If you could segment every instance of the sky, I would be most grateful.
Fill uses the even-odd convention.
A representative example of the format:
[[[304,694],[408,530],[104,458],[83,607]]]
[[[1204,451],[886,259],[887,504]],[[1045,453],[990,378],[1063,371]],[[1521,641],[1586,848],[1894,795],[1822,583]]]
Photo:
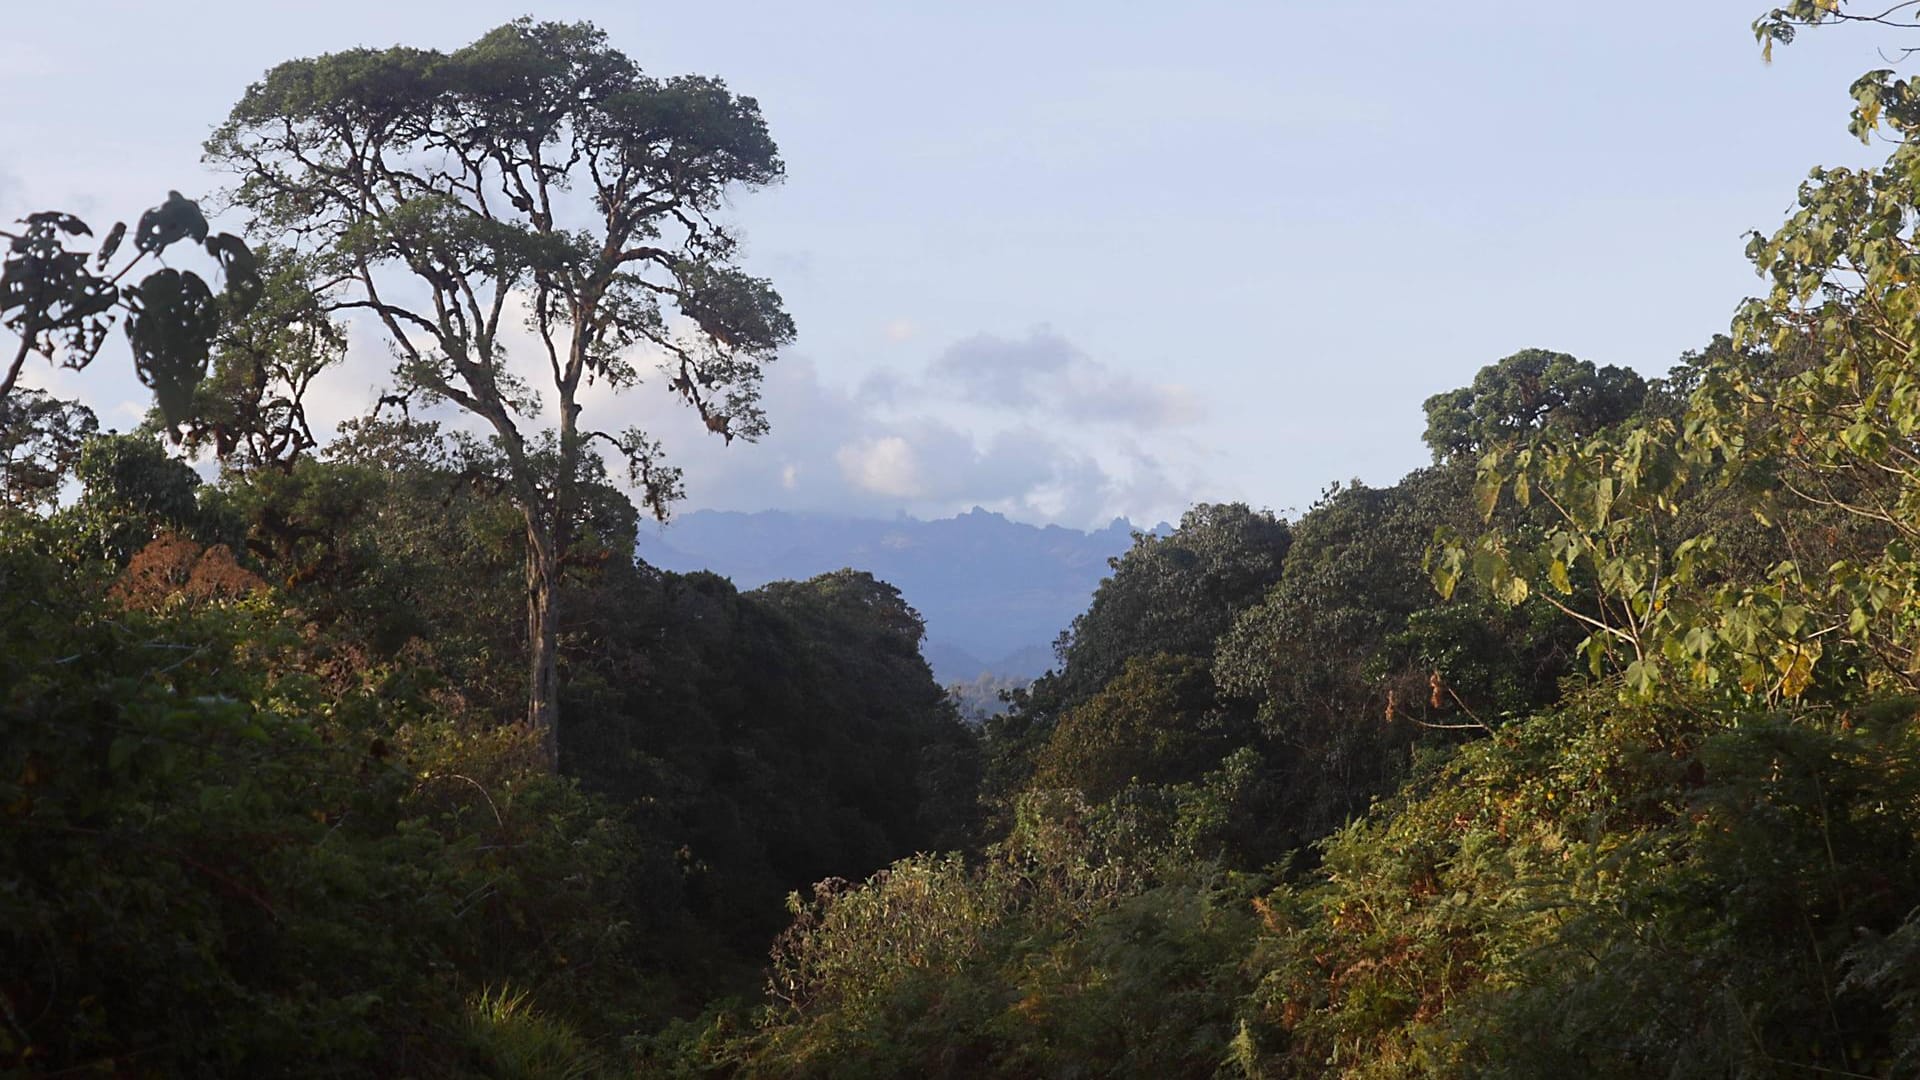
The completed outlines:
[[[1019,520],[1076,526],[1172,520],[1191,502],[1234,500],[1297,515],[1331,482],[1387,484],[1424,463],[1422,402],[1507,354],[1538,346],[1655,375],[1726,327],[1735,305],[1761,286],[1742,254],[1745,233],[1779,224],[1809,168],[1874,160],[1845,130],[1848,84],[1897,42],[1849,27],[1808,34],[1765,65],[1748,29],[1761,0],[1691,0],[1654,9],[1534,0],[1205,3],[682,3],[199,0],[194,4],[14,1],[0,56],[0,220],[54,207],[104,222],[134,216],[173,189],[204,196],[224,182],[199,163],[199,144],[251,81],[279,61],[362,45],[455,48],[514,16],[593,21],[650,73],[716,75],[759,102],[788,167],[784,183],[733,200],[749,271],[775,281],[800,332],[767,377],[770,436],[724,447],[654,383],[588,402],[604,428],[649,425],[686,472],[687,508],[786,509],[929,517],[981,505]],[[148,402],[122,350],[78,375],[35,363],[28,382],[93,404],[106,426],[132,427]],[[311,399],[323,424],[364,411],[387,381],[388,353],[370,328]]]

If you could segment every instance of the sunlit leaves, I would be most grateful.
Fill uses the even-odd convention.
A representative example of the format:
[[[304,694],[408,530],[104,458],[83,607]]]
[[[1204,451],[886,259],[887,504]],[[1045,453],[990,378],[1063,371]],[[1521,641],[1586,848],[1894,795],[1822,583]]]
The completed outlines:
[[[1654,418],[1575,443],[1543,439],[1517,455],[1490,453],[1483,458],[1478,489],[1489,515],[1501,498],[1527,492],[1530,505],[1549,510],[1544,526],[1494,529],[1472,539],[1443,531],[1428,556],[1429,575],[1444,597],[1469,578],[1499,601],[1515,605],[1537,595],[1590,631],[1580,650],[1596,675],[1614,671],[1628,695],[1646,700],[1672,682],[1705,690],[1728,689],[1763,699],[1796,698],[1810,685],[1821,650],[1807,639],[1819,630],[1795,568],[1787,563],[1762,583],[1725,578],[1722,553],[1713,534],[1673,535],[1682,506],[1727,484],[1709,452],[1692,443],[1672,421]]]
[[[1567,354],[1529,348],[1480,369],[1471,386],[1432,396],[1424,405],[1428,425],[1423,438],[1438,460],[1493,451],[1542,431],[1575,437],[1588,435],[1628,417],[1639,407],[1647,392],[1646,381],[1632,370],[1610,365],[1600,368]]]
[[[1920,246],[1914,235],[1915,208],[1920,205],[1920,157],[1905,143],[1878,169],[1816,169],[1802,186],[1794,215],[1772,236],[1754,236],[1747,251],[1771,289],[1740,309],[1733,346],[1702,366],[1684,416],[1628,424],[1586,440],[1548,432],[1523,451],[1497,447],[1482,457],[1479,499],[1486,515],[1507,497],[1520,506],[1548,505],[1557,521],[1541,538],[1484,540],[1471,558],[1435,557],[1436,585],[1457,586],[1456,569],[1469,568],[1496,597],[1518,595],[1511,576],[1545,587],[1565,612],[1590,628],[1589,659],[1619,657],[1630,691],[1646,695],[1666,679],[1769,700],[1801,696],[1818,683],[1823,658],[1878,656],[1872,678],[1910,684],[1920,634],[1891,598],[1910,593],[1920,580],[1899,542],[1920,538],[1920,382],[1913,369],[1920,345]],[[1717,562],[1716,525],[1690,535],[1676,515],[1720,491],[1730,508],[1777,533],[1790,550],[1852,548],[1835,564],[1789,562],[1764,575],[1726,576]],[[1876,71],[1854,88],[1867,120],[1909,130],[1915,106],[1907,84]],[[1823,8],[1789,11],[1791,19],[1818,21]]]

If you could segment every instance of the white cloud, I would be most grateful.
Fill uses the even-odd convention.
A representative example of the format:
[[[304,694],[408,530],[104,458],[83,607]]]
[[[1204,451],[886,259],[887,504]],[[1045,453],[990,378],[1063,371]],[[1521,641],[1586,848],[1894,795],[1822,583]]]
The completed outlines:
[[[652,384],[588,404],[587,422],[604,427],[642,426],[662,438],[673,461],[684,469],[689,508],[782,509],[880,516],[904,512],[939,517],[980,505],[1021,519],[1082,526],[1103,525],[1117,515],[1147,521],[1178,516],[1186,488],[1167,479],[1177,469],[1149,450],[1074,423],[990,414],[975,417],[969,407],[931,396],[920,380],[905,380],[898,396],[875,396],[870,383],[851,388],[832,384],[808,358],[783,358],[769,369],[763,396],[772,430],[756,443],[722,445],[662,388]],[[1183,461],[1194,457],[1186,443],[1157,437],[1156,444]]]
[[[1195,396],[1184,385],[1148,383],[1095,360],[1046,327],[1037,327],[1021,340],[981,333],[952,345],[934,361],[929,371],[930,381],[970,402],[1034,415],[1061,416],[1084,422],[1147,430],[1187,425],[1201,420],[1202,412]]]
[[[900,435],[886,435],[844,445],[836,451],[835,458],[848,481],[864,492],[913,501],[925,495],[914,448]]]

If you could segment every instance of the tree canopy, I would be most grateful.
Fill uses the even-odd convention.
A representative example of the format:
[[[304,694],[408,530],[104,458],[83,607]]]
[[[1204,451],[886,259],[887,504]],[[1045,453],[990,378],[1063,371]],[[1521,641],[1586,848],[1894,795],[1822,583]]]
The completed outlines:
[[[730,193],[776,182],[783,168],[756,103],[706,76],[650,77],[592,26],[521,19],[450,53],[410,48],[359,49],[280,64],[249,89],[207,143],[207,158],[237,176],[232,201],[251,216],[251,228],[309,261],[326,312],[366,312],[378,321],[399,359],[394,375],[401,394],[452,403],[485,422],[499,454],[502,479],[524,518],[527,551],[528,723],[554,755],[558,706],[558,574],[574,539],[579,463],[598,442],[617,452],[646,505],[663,516],[681,487],[657,440],[637,428],[618,433],[582,424],[582,389],[595,381],[620,389],[639,383],[650,368],[721,437],[753,439],[767,428],[758,393],[761,369],[793,335],[793,326],[771,284],[740,269],[738,241],[717,217]]]
[[[1571,436],[1590,435],[1630,417],[1639,409],[1646,394],[1646,382],[1632,370],[1612,365],[1600,368],[1567,354],[1528,348],[1481,369],[1470,386],[1434,396],[1426,401],[1427,428],[1423,438],[1437,460],[1455,456],[1472,456],[1499,445],[1528,437],[1545,429]]]

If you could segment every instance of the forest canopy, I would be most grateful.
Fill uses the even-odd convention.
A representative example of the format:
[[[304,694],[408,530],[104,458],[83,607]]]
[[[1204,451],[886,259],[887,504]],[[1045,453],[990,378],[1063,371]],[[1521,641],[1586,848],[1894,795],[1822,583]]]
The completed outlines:
[[[784,171],[759,105],[706,76],[653,77],[590,26],[519,20],[449,53],[395,46],[286,61],[246,90],[207,148],[233,175],[234,234],[176,191],[128,228],[47,211],[6,232],[0,319],[13,342],[0,396],[0,1068],[21,1075],[1655,1077],[1913,1076],[1920,1067],[1920,263],[1920,99],[1896,68],[1854,83],[1853,132],[1888,145],[1876,167],[1814,169],[1787,220],[1747,244],[1764,289],[1657,378],[1540,347],[1512,352],[1426,404],[1427,465],[1386,486],[1336,484],[1291,518],[1234,502],[1194,505],[1169,532],[1139,534],[1056,644],[1053,670],[967,721],[921,658],[925,622],[895,587],[857,568],[742,591],[717,575],[664,573],[634,556],[641,516],[665,512],[680,481],[651,435],[593,429],[581,386],[659,380],[723,440],[763,433],[757,378],[794,332],[772,284],[747,275],[721,209]],[[156,410],[129,434],[21,379],[31,360],[84,369],[122,335]],[[302,400],[351,347],[355,319],[397,357],[391,390],[334,432],[312,430]],[[1898,45],[1910,9],[1795,0],[1754,25],[1767,49],[1829,24],[1863,22]],[[516,354],[501,327],[524,317],[534,353]]]

